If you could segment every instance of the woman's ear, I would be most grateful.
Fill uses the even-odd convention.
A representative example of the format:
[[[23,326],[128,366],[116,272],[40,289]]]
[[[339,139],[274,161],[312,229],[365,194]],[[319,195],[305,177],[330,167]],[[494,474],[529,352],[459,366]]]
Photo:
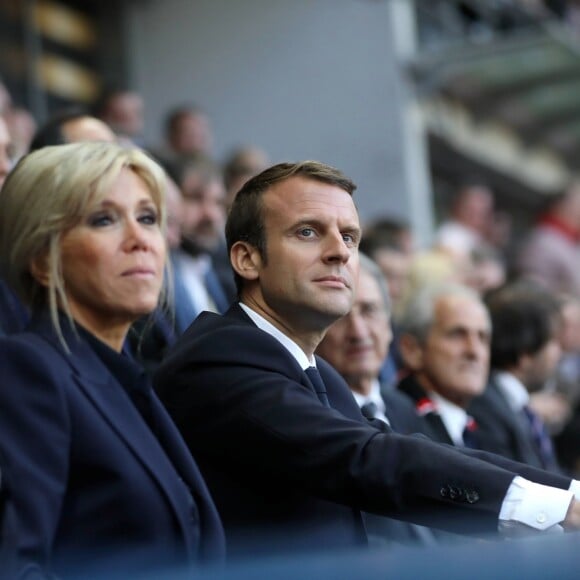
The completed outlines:
[[[30,268],[30,272],[34,279],[41,285],[45,287],[49,286],[50,279],[48,263],[48,258],[46,255],[42,255],[35,258],[31,261]]]
[[[253,246],[247,242],[239,241],[233,244],[230,253],[230,259],[233,269],[237,274],[246,280],[258,280],[259,274],[262,264],[262,260],[259,251]]]

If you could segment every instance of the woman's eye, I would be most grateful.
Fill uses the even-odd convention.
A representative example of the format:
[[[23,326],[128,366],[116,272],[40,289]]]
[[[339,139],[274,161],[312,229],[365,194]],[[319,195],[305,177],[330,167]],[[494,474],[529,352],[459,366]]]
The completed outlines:
[[[97,213],[89,216],[88,221],[89,226],[94,227],[103,227],[109,225],[113,223],[113,216],[109,213]]]
[[[147,225],[153,225],[157,223],[158,221],[158,217],[156,212],[152,211],[148,212],[145,212],[138,218],[140,223]]]

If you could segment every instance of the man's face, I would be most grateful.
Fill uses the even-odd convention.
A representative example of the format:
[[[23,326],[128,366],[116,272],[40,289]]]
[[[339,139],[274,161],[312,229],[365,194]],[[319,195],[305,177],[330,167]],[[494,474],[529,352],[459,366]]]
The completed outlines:
[[[191,171],[184,179],[182,185],[183,202],[182,207],[182,236],[189,246],[196,251],[212,251],[216,249],[223,237],[225,225],[225,190],[222,180],[217,177],[203,184],[197,172]]]
[[[339,318],[349,312],[352,306],[358,271],[358,245],[360,238],[359,219],[351,196],[340,187],[297,176],[276,184],[263,194],[263,208],[267,260],[258,259],[256,283],[249,288],[250,298],[272,321],[290,333],[322,331]]]
[[[355,301],[351,311],[332,325],[328,331],[316,352],[333,365],[344,378],[352,389],[365,394],[370,390],[371,382],[377,378],[387,353],[392,337],[388,316],[378,282],[368,271],[361,269],[359,277]]]
[[[182,116],[178,125],[175,129],[172,136],[172,144],[175,151],[179,153],[189,154],[202,152],[208,154],[212,151],[212,137],[211,130],[208,118],[204,115],[200,113],[194,113]]]
[[[11,139],[5,122],[0,116],[0,190],[11,168],[12,163],[11,158]]]
[[[493,218],[494,201],[492,192],[484,186],[472,186],[464,191],[460,202],[457,209],[459,221],[483,235],[487,233]]]
[[[490,324],[487,311],[481,303],[469,297],[449,295],[439,298],[436,303],[433,323],[424,345],[416,345],[412,365],[419,381],[427,390],[438,392],[443,397],[460,406],[465,406],[473,397],[482,393],[485,387],[489,368],[490,338]]]

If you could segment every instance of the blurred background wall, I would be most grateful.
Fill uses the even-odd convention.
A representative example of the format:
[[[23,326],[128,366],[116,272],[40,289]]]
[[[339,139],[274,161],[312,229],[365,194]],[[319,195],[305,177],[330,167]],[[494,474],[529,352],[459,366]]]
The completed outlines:
[[[385,214],[408,218],[420,243],[429,243],[434,225],[442,219],[454,190],[466,177],[484,180],[495,191],[498,208],[514,218],[515,230],[526,225],[546,197],[559,189],[580,170],[580,98],[579,8],[576,0],[271,0],[0,0],[0,77],[18,104],[28,108],[40,123],[60,107],[73,103],[90,105],[107,86],[126,86],[142,95],[145,105],[144,142],[153,147],[161,142],[164,115],[175,105],[195,103],[209,114],[215,135],[214,155],[221,159],[236,145],[252,143],[266,150],[273,160],[316,158],[340,167],[360,185],[357,200],[364,221]]]

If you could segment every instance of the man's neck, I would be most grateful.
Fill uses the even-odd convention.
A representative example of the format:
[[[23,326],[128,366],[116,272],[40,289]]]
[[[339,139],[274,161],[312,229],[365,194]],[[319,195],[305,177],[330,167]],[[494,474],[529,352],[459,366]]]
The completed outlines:
[[[345,379],[351,390],[365,397],[369,396],[372,390],[373,383],[373,379],[369,377],[364,377],[348,375],[343,375]]]
[[[420,373],[418,373],[414,376],[419,384],[427,394],[429,396],[434,392],[438,397],[442,397],[454,405],[462,409],[466,409],[471,399],[462,395],[448,392],[442,393],[431,384],[427,377]]]
[[[315,350],[324,337],[327,327],[322,330],[300,329],[293,326],[286,320],[271,309],[264,305],[263,301],[257,301],[251,296],[242,296],[240,302],[258,314],[273,326],[280,332],[286,336],[300,347],[309,359],[313,358]]]

